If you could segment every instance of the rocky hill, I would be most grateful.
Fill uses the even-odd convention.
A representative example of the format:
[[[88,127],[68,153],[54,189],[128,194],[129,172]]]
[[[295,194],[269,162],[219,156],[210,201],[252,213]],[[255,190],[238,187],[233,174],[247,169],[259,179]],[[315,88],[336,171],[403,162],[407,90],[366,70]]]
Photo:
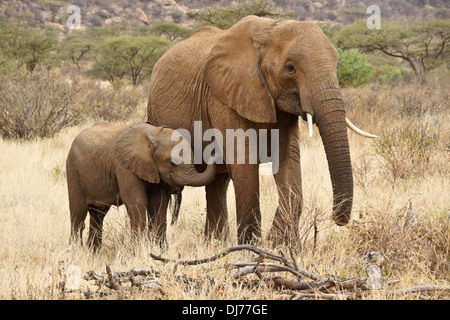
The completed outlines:
[[[243,1],[221,0],[108,0],[78,0],[64,1],[42,0],[37,1],[27,0],[18,0],[10,1],[0,0],[0,21],[6,22],[21,19],[25,19],[40,23],[50,24],[63,28],[69,15],[66,11],[69,5],[76,5],[80,7],[81,23],[83,28],[123,24],[130,26],[142,26],[158,20],[166,22],[173,22],[187,26],[195,24],[195,15],[197,10],[209,6],[229,6]],[[316,1],[304,0],[274,0],[271,4],[293,12],[293,18],[300,20],[327,20],[348,23],[366,15],[367,1],[353,0],[320,0]],[[450,19],[450,1],[446,0],[378,0],[373,2],[380,7],[382,17],[395,19],[410,18],[419,19],[433,17],[443,19]]]

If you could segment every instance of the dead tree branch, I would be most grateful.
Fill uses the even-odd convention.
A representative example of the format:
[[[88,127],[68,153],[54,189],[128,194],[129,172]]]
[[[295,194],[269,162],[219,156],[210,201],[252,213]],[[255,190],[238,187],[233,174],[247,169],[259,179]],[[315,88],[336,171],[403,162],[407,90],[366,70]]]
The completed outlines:
[[[106,269],[108,277],[107,278],[107,285],[112,289],[116,290],[120,290],[121,289],[121,285],[120,284],[114,277],[114,275],[109,265],[106,265]]]
[[[160,261],[166,263],[174,263],[177,265],[197,265],[215,261],[233,252],[241,250],[247,250],[259,255],[259,259],[268,259],[282,262],[282,263],[290,268],[290,269],[295,270],[296,266],[285,257],[283,256],[276,255],[260,249],[251,245],[237,245],[224,250],[218,254],[208,258],[193,260],[175,260],[163,258],[154,254],[150,253],[150,257],[155,260]],[[323,278],[318,275],[307,270],[302,268],[298,268],[298,273],[307,277],[314,280],[320,280]]]

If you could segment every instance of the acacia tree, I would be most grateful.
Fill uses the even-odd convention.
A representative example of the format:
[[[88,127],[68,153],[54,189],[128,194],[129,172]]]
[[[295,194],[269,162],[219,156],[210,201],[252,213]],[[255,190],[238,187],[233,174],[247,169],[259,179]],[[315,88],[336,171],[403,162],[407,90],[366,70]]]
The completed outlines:
[[[370,52],[379,51],[390,56],[402,59],[407,62],[416,75],[421,74],[449,61],[450,53],[449,45],[450,41],[450,20],[429,19],[424,21],[416,22],[403,22],[383,21],[382,29],[368,29],[365,20],[356,22],[343,28],[336,36],[335,40],[338,46],[344,49],[356,48],[364,52]]]
[[[182,40],[188,38],[194,30],[175,24],[171,23],[157,22],[149,29],[151,33],[153,33],[159,36],[163,36],[167,37],[170,41]]]
[[[51,65],[55,64],[54,54],[58,44],[57,33],[50,28],[35,28],[19,23],[8,24],[4,23],[0,23],[0,50],[2,55],[17,62],[21,65],[25,65],[29,71],[33,71],[38,64]]]
[[[136,87],[144,78],[151,74],[154,65],[159,57],[168,49],[170,42],[162,38],[151,36],[138,36],[123,35],[108,38],[96,48],[95,61],[90,73],[94,75],[112,82],[116,79],[121,79],[128,76]]]
[[[104,39],[110,37],[120,35],[120,30],[116,27],[93,27],[69,35],[62,41],[60,49],[60,57],[64,60],[69,60],[75,64],[80,71],[80,62],[92,59],[92,54],[97,46],[98,45],[104,42]]]
[[[80,69],[80,62],[86,59],[88,55],[93,49],[95,46],[95,41],[87,37],[82,33],[78,33],[73,35],[70,35],[62,42],[60,54],[63,59],[68,59],[73,62],[76,66],[79,71]]]
[[[255,15],[261,17],[283,18],[293,16],[293,11],[286,11],[278,7],[272,5],[270,0],[253,0],[251,1],[246,1],[236,5],[232,5],[228,7],[209,7],[201,10],[196,14],[195,19],[200,22],[201,25],[207,25],[216,27],[222,29],[228,29],[243,18],[249,15]]]

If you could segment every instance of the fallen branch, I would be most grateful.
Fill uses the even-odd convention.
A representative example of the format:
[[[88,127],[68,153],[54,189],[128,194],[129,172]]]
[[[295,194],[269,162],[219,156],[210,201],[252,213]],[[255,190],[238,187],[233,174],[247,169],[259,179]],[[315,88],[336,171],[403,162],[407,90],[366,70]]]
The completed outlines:
[[[108,277],[107,280],[108,287],[115,290],[120,290],[121,288],[121,286],[119,282],[117,282],[111,269],[109,265],[106,265],[106,269]]]
[[[258,248],[251,245],[237,245],[224,250],[218,254],[208,258],[193,260],[175,260],[163,258],[154,254],[150,253],[150,257],[155,260],[160,261],[166,263],[174,263],[177,265],[197,265],[212,262],[229,254],[236,251],[242,250],[246,250],[251,251],[259,255],[259,259],[268,259],[282,262],[291,269],[295,270],[296,266],[285,257],[276,255],[262,250]],[[320,280],[323,278],[305,269],[298,268],[298,273],[307,277],[314,280]]]
[[[402,289],[381,290],[381,291],[386,293],[389,297],[389,295],[398,294],[403,294],[422,293],[443,292],[450,292],[450,288],[449,286],[429,285],[419,285],[410,288]]]
[[[329,293],[309,293],[301,292],[296,294],[290,299],[293,300],[300,300],[306,298],[318,299],[331,300],[340,300],[344,298],[347,299],[356,299],[361,298],[362,294],[361,292],[347,292],[331,294]]]
[[[133,286],[143,288],[148,288],[157,289],[162,295],[166,295],[166,292],[163,287],[157,279],[154,279],[139,281],[135,278],[137,277],[130,277],[130,281],[132,285]]]
[[[151,258],[166,263],[175,263],[185,265],[197,265],[212,262],[229,254],[235,251],[244,250],[248,250],[253,252],[259,255],[260,257],[274,260],[283,262],[284,263],[291,263],[284,257],[280,256],[269,253],[251,245],[238,245],[236,246],[230,247],[215,255],[211,257],[202,259],[192,260],[175,260],[163,258],[154,254],[150,253]]]
[[[285,271],[293,274],[298,277],[299,277],[303,274],[287,266],[273,263],[260,263],[257,268],[261,272],[281,272]],[[250,274],[255,273],[255,268],[258,263],[256,262],[240,262],[232,265],[230,269],[240,269],[232,275],[234,279],[238,279],[243,276]]]
[[[265,277],[262,279],[271,281],[277,287],[300,291],[310,292],[327,291],[332,288],[343,289],[366,289],[366,278],[360,278],[341,280],[337,280],[332,278],[328,278],[320,281],[312,281],[308,282],[304,281],[296,281],[291,279],[280,277]]]
[[[126,278],[138,276],[142,276],[146,277],[153,276],[159,277],[160,276],[159,272],[154,270],[136,269],[132,269],[132,270],[124,272],[115,272],[114,275],[115,278]],[[97,273],[92,270],[86,273],[84,277],[85,280],[95,280],[100,282],[104,282],[106,280],[107,274],[103,273]]]

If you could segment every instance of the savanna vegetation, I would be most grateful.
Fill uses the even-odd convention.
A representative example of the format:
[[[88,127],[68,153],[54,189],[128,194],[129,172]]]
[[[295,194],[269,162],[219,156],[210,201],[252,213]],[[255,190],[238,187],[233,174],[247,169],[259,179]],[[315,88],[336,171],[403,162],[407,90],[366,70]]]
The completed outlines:
[[[131,123],[145,120],[147,85],[154,64],[171,45],[186,38],[200,26],[210,25],[225,29],[246,15],[253,14],[280,19],[288,18],[301,19],[301,15],[314,18],[337,48],[340,55],[338,74],[344,94],[348,117],[361,128],[378,135],[379,139],[367,140],[349,132],[355,187],[355,196],[351,223],[346,227],[336,227],[330,218],[332,202],[326,158],[318,132],[308,139],[306,124],[300,124],[301,136],[304,206],[300,227],[300,237],[292,245],[298,265],[319,274],[340,276],[348,278],[365,276],[364,259],[367,252],[380,251],[384,258],[382,275],[399,280],[398,289],[424,284],[450,285],[450,224],[449,109],[450,76],[448,69],[450,58],[450,26],[445,5],[438,1],[416,1],[398,7],[393,1],[382,1],[380,6],[388,19],[382,19],[381,29],[366,29],[365,20],[368,15],[359,7],[335,10],[339,1],[318,1],[323,6],[278,0],[275,5],[265,0],[213,6],[207,1],[183,1],[178,2],[197,8],[195,12],[167,11],[172,21],[160,20],[163,11],[151,10],[149,24],[114,23],[104,26],[99,16],[90,14],[85,19],[88,27],[74,31],[64,27],[66,3],[61,1],[23,1],[26,13],[12,7],[0,7],[0,178],[0,299],[86,299],[84,292],[97,290],[90,282],[82,280],[83,292],[63,293],[64,272],[71,265],[78,265],[84,274],[90,270],[104,271],[107,263],[114,271],[126,271],[135,268],[157,269],[165,290],[137,290],[116,296],[125,299],[289,299],[289,291],[273,288],[253,274],[247,276],[252,285],[243,285],[224,271],[223,264],[249,259],[247,254],[238,253],[200,267],[179,267],[178,273],[191,278],[211,277],[225,284],[221,289],[190,288],[176,281],[172,265],[164,265],[150,258],[151,252],[171,258],[194,259],[211,256],[235,243],[236,223],[232,185],[228,192],[228,205],[232,238],[228,242],[204,241],[205,205],[203,188],[185,188],[179,221],[168,227],[169,248],[162,253],[157,243],[132,237],[124,208],[112,208],[105,219],[103,250],[94,255],[85,247],[69,246],[69,212],[65,176],[65,160],[73,138],[83,129],[100,120]],[[263,235],[269,230],[278,201],[273,177],[261,176],[261,206]],[[389,294],[375,290],[363,296],[364,299],[449,299],[449,293],[415,294]],[[80,8],[102,8],[106,13],[131,10],[139,1],[120,1],[111,5],[101,1],[82,1]],[[262,239],[260,246],[273,251],[271,244]],[[88,297],[103,298],[95,294]]]

